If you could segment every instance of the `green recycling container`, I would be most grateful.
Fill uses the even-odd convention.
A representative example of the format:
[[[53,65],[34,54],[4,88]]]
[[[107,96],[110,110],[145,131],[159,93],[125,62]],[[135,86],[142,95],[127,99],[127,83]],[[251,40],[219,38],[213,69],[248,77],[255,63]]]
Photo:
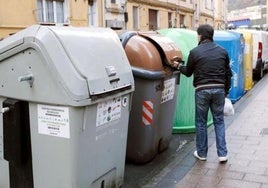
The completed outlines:
[[[175,115],[173,125],[173,133],[191,133],[195,132],[195,97],[194,99],[195,90],[193,86],[193,75],[189,78],[181,74],[180,77],[180,84],[178,92],[177,99]],[[176,45],[180,48],[184,61],[187,62],[190,50],[197,46],[198,42],[198,38],[196,32],[192,30],[186,29],[172,28],[166,29],[158,30],[159,33],[169,38],[174,41]],[[211,113],[209,113],[208,118],[207,125],[210,126],[213,122]]]

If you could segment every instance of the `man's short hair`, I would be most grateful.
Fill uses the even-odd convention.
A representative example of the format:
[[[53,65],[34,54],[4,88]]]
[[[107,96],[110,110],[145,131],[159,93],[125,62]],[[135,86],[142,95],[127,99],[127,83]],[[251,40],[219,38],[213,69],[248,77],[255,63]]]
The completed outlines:
[[[214,30],[212,26],[208,24],[203,24],[205,25],[200,25],[197,30],[198,35],[201,35],[203,39],[204,41],[204,39],[208,39],[213,40]]]

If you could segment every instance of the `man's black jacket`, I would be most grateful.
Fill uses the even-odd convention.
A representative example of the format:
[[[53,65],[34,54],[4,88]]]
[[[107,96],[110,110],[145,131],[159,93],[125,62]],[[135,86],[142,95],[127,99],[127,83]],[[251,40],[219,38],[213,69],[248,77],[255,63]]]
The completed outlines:
[[[206,88],[225,87],[225,93],[228,94],[231,86],[231,82],[232,70],[231,72],[229,57],[227,51],[212,41],[208,40],[203,40],[198,46],[191,50],[188,59],[186,66],[180,66],[181,73],[189,77],[194,73],[194,79],[193,83],[194,87],[199,88]]]

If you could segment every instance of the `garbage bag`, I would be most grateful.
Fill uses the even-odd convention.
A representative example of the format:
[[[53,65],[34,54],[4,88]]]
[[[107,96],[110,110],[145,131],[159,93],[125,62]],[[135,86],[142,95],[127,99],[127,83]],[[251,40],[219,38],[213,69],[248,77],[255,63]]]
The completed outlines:
[[[234,108],[232,103],[230,99],[229,98],[225,98],[224,113],[225,116],[229,116],[234,115],[235,111],[234,113]]]

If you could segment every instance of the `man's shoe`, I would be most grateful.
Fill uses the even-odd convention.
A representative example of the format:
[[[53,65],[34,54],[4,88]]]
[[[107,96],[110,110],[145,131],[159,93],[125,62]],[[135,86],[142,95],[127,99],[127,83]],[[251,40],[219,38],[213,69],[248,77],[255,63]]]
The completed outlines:
[[[228,161],[228,156],[221,156],[223,157],[219,157],[219,162],[223,163]]]
[[[197,152],[196,150],[194,153],[194,156],[198,159],[202,161],[206,161],[206,157],[200,157]]]

